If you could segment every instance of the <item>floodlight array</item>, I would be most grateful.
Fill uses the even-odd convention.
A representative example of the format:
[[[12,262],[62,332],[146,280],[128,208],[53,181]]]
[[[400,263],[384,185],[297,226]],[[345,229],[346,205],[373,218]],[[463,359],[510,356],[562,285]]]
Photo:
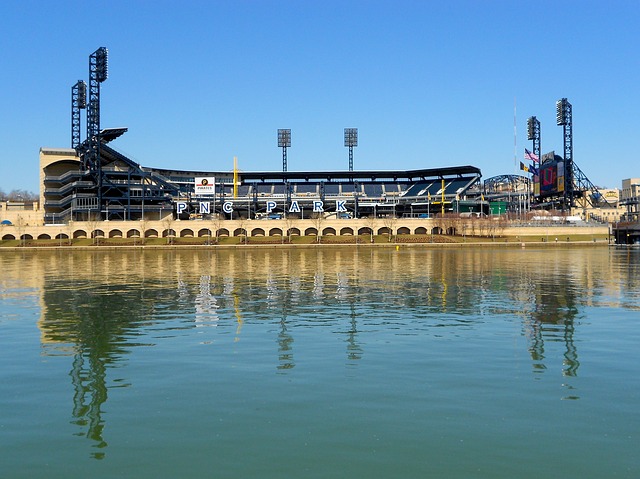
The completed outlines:
[[[527,123],[527,132],[528,136],[527,139],[530,140],[534,140],[536,135],[535,134],[536,126],[535,124],[537,120],[535,116],[533,116],[528,118]]]
[[[101,47],[95,52],[96,56],[96,78],[98,82],[103,82],[107,79],[108,75],[108,49],[105,47]]]
[[[358,147],[358,128],[344,128],[344,147]]]
[[[568,102],[567,98],[562,98],[556,102],[556,117],[558,126],[566,125],[568,121],[567,116],[567,112]]]
[[[286,148],[287,147],[291,147],[291,129],[278,129],[278,147]]]

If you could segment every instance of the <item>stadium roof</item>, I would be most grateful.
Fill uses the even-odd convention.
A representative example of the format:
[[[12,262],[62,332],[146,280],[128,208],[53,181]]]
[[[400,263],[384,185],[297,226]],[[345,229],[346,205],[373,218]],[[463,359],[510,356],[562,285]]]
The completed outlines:
[[[412,181],[417,180],[472,177],[480,177],[482,172],[479,168],[471,166],[458,166],[454,167],[408,170],[374,170],[348,171],[342,170],[326,171],[249,172],[245,171],[239,172],[242,181],[280,182],[323,181],[331,182],[372,181],[394,181],[405,180]],[[159,173],[168,176],[182,175],[187,176],[215,176],[219,174],[228,175],[232,172],[204,172],[153,169]]]

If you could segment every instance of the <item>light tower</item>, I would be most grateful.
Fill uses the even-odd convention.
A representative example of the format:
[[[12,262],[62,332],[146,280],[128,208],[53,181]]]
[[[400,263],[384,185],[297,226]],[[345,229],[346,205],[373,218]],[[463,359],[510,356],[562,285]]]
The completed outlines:
[[[573,144],[572,135],[572,105],[568,102],[567,98],[562,98],[556,102],[556,107],[557,113],[556,117],[558,126],[563,126],[564,150],[564,204],[569,207],[573,206],[574,198],[574,169],[572,149]]]
[[[291,146],[291,129],[278,129],[278,147],[281,147],[283,151],[283,172],[287,172],[287,148]]]
[[[541,158],[541,136],[540,123],[538,119],[534,116],[528,118],[527,123],[527,132],[528,134],[527,139],[533,141],[533,145],[532,150],[533,154],[539,159]]]
[[[72,88],[72,130],[71,147],[77,149],[81,141],[81,109],[86,109],[87,103],[86,99],[87,89],[87,83],[80,79]]]
[[[89,148],[87,158],[84,159],[83,166],[91,170],[101,172],[99,157],[100,141],[100,84],[106,80],[108,75],[108,51],[105,47],[101,47],[89,56],[89,92],[87,122],[87,137]]]
[[[90,55],[89,64],[89,96],[87,118],[87,138],[85,142],[89,148],[85,150],[81,163],[84,168],[89,170],[96,182],[97,192],[96,204],[93,207],[100,211],[102,204],[102,193],[103,179],[100,152],[101,144],[100,131],[100,84],[106,80],[108,75],[108,51],[106,47],[101,47]]]
[[[358,146],[358,128],[344,128],[344,146],[349,148],[349,171],[353,171],[353,148]]]

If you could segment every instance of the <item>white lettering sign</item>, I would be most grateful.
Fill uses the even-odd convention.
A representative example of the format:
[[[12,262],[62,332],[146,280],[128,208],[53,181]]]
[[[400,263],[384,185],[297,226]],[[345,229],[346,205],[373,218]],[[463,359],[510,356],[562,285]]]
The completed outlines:
[[[210,202],[200,202],[199,207],[199,213],[202,214],[210,214]]]
[[[346,205],[345,207],[346,201],[347,200],[336,200],[336,212],[347,212]]]
[[[313,202],[313,212],[317,213],[322,212],[324,212],[323,203],[323,201],[317,200]]]
[[[233,203],[229,201],[225,201],[227,202],[224,202],[222,208],[225,213],[232,213],[233,211]]]
[[[293,200],[291,203],[289,210],[290,213],[298,213],[301,211],[297,200]]]
[[[185,202],[177,202],[176,205],[176,210],[177,214],[181,214],[183,212],[187,209],[187,203]]]
[[[271,213],[276,207],[277,205],[275,201],[271,201],[271,200],[266,202],[266,211],[267,213]]]

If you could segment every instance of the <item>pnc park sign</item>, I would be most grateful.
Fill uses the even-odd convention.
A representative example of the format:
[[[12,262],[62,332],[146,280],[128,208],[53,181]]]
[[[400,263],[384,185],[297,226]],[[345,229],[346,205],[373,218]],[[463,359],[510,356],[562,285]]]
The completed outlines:
[[[198,214],[212,214],[211,201],[200,201],[198,204]],[[315,213],[321,213],[326,211],[324,201],[320,200],[314,200],[312,203],[312,211]],[[335,213],[347,213],[346,200],[335,200]],[[301,208],[299,202],[296,200],[292,200],[287,211],[289,213],[301,213]],[[232,201],[224,201],[222,204],[222,211],[228,214],[234,213],[234,205]],[[189,204],[186,202],[180,201],[176,203],[176,213],[179,214],[187,212]],[[267,214],[274,212],[278,205],[276,201],[272,200],[267,200],[265,209]]]

